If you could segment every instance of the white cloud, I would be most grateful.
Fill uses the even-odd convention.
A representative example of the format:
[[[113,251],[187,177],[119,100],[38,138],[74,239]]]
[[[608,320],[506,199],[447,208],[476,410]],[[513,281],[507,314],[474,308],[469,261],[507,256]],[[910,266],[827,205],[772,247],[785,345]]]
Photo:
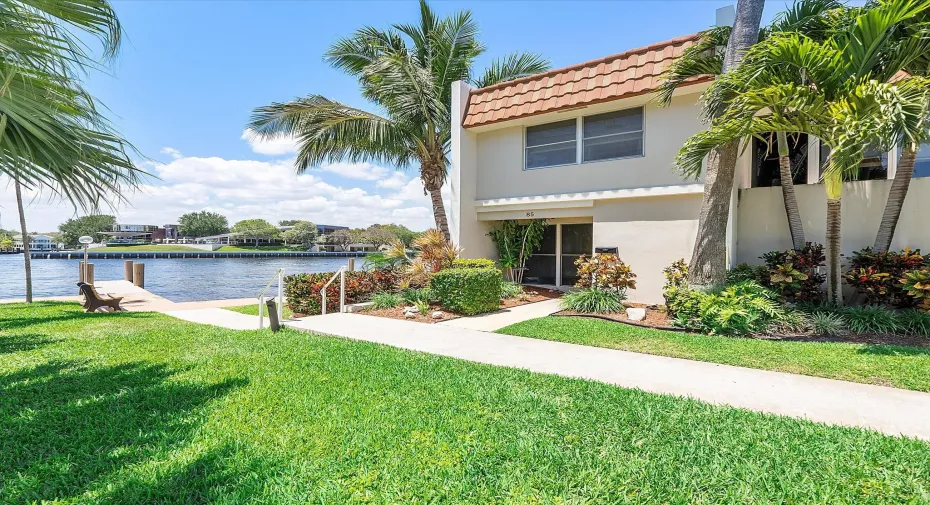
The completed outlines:
[[[265,138],[263,139],[253,134],[251,130],[245,129],[240,138],[248,142],[253,152],[266,155],[277,156],[296,153],[298,151],[296,138],[290,137],[281,137],[269,139]]]
[[[178,150],[174,148],[170,147],[164,147],[159,151],[163,154],[169,155],[172,159],[179,159],[183,157],[182,153]]]
[[[419,230],[434,226],[428,197],[423,196],[420,179],[408,180],[407,176],[372,164],[354,164],[330,165],[328,169],[297,175],[293,167],[293,160],[233,160],[216,157],[185,157],[181,156],[166,163],[149,162],[145,169],[161,180],[151,180],[127,197],[132,205],[118,205],[115,210],[102,209],[103,213],[115,213],[120,221],[141,224],[162,224],[176,223],[179,216],[187,212],[209,210],[222,213],[232,223],[242,219],[260,217],[273,222],[283,219],[306,219],[320,223],[361,227],[376,223],[394,222]],[[70,204],[50,199],[46,196],[27,195],[28,206],[26,212],[30,231],[54,231],[61,222],[76,214]],[[16,207],[12,187],[4,187],[0,181],[0,226],[10,228],[16,225]],[[334,173],[345,178],[374,182],[372,191],[348,185]]]
[[[354,163],[338,162],[324,164],[321,168],[322,171],[338,174],[344,178],[371,181],[377,181],[383,178],[390,172],[387,168],[365,162],[359,163]]]

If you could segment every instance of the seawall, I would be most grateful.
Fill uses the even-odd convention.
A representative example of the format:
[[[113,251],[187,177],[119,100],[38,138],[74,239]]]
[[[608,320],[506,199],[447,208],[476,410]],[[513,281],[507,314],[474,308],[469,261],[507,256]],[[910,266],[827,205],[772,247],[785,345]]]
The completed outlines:
[[[371,253],[367,252],[258,252],[114,252],[100,252],[88,251],[88,259],[205,259],[228,258],[293,258],[304,257],[308,258],[317,257],[363,257]],[[57,251],[53,252],[30,252],[31,259],[51,259],[80,260],[84,258],[84,251]]]

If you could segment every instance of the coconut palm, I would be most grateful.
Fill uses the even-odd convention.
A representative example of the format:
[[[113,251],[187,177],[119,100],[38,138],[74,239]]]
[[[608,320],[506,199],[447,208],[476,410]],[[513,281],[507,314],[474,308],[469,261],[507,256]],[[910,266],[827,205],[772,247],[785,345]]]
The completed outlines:
[[[828,290],[831,301],[841,304],[840,275],[840,218],[842,181],[857,172],[866,145],[888,148],[900,136],[911,142],[921,139],[927,114],[929,82],[925,77],[911,76],[889,83],[899,70],[930,49],[930,38],[918,33],[904,45],[892,39],[895,30],[928,8],[927,3],[910,0],[889,0],[856,11],[836,25],[829,37],[819,41],[798,33],[777,33],[751,48],[739,71],[720,77],[706,95],[705,109],[723,111],[723,119],[690,139],[678,154],[678,167],[685,173],[699,173],[702,158],[715,147],[738,139],[773,131],[806,133],[820,138],[832,151],[824,178],[827,195],[827,238]],[[900,50],[887,51],[889,41],[894,42]]]
[[[110,203],[120,198],[124,187],[136,185],[141,174],[133,165],[126,151],[132,147],[114,132],[98,109],[96,101],[79,86],[81,75],[96,65],[85,51],[86,43],[81,37],[94,36],[102,42],[106,59],[117,53],[121,32],[119,22],[109,4],[102,0],[0,0],[0,114],[0,174],[11,178],[15,187],[24,249],[27,302],[32,298],[29,246],[22,199],[23,189],[52,192],[85,209],[96,208],[105,198]]]
[[[437,228],[449,240],[449,230],[440,190],[446,179],[451,135],[451,90],[453,82],[463,80],[478,86],[484,86],[544,71],[549,68],[548,62],[535,54],[516,53],[493,62],[482,76],[473,75],[472,63],[485,50],[477,39],[477,26],[469,12],[463,11],[444,18],[438,18],[425,1],[421,0],[419,24],[397,24],[386,30],[364,27],[348,38],[336,42],[325,55],[326,60],[336,68],[358,78],[363,96],[380,108],[377,114],[318,95],[312,95],[285,103],[276,103],[255,109],[249,125],[250,132],[261,138],[292,136],[298,140],[299,150],[295,163],[298,173],[322,163],[345,161],[356,162],[365,160],[388,163],[401,167],[417,164],[425,192],[430,196]]]
[[[697,43],[685,50],[680,58],[674,61],[664,74],[662,83],[658,91],[659,104],[666,107],[670,104],[674,92],[679,86],[699,77],[709,75],[719,76],[723,71],[724,52],[721,48],[728,46],[731,31],[730,27],[715,27],[701,33]],[[779,14],[770,25],[761,29],[758,36],[759,40],[765,40],[771,33],[800,32],[817,39],[822,39],[830,31],[831,19],[823,14],[842,8],[842,4],[835,0],[803,0],[794,3],[791,8]],[[795,250],[803,248],[806,240],[793,185],[793,171],[789,156],[789,149],[786,131],[775,132],[779,157],[780,178],[790,233]]]

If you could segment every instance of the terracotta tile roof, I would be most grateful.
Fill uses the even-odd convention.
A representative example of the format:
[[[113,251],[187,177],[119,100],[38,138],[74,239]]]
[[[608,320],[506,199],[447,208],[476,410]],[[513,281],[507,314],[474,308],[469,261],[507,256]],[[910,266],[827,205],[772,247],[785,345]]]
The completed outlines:
[[[686,48],[694,44],[700,34],[692,34],[599,59],[471,91],[463,123],[464,127],[471,127],[644,94],[655,90],[661,81],[660,75]],[[687,84],[708,81],[710,76],[690,80]]]

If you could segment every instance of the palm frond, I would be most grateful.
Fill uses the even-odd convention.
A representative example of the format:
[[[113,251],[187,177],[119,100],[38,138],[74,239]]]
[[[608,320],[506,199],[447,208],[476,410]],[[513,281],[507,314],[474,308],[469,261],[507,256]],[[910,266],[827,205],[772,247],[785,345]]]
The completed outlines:
[[[550,62],[537,53],[519,53],[515,52],[504,57],[495,59],[479,78],[472,83],[479,88],[544,72],[550,69]]]
[[[697,42],[685,50],[662,74],[662,81],[656,91],[658,103],[662,106],[668,106],[676,89],[686,81],[704,75],[719,75],[722,71],[724,52],[731,31],[731,27],[715,27],[701,33]]]

